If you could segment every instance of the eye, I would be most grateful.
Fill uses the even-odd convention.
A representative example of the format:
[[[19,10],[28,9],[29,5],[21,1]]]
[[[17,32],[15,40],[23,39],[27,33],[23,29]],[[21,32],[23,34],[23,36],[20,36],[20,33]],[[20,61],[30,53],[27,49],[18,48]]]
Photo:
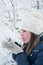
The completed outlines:
[[[26,32],[26,30],[23,30],[23,32]]]

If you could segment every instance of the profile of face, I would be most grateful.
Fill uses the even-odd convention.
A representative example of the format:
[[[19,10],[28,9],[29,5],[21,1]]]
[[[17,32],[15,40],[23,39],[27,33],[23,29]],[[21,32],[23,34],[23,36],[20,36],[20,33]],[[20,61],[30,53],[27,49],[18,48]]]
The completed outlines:
[[[23,41],[26,45],[29,41],[30,43],[31,37],[31,32],[24,30],[23,29],[20,33]]]

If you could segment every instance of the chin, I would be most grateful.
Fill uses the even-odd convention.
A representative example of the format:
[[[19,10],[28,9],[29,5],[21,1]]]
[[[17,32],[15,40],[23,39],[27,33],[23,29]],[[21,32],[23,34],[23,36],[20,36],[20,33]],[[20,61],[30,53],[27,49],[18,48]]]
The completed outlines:
[[[26,44],[28,44],[28,42],[23,42]]]

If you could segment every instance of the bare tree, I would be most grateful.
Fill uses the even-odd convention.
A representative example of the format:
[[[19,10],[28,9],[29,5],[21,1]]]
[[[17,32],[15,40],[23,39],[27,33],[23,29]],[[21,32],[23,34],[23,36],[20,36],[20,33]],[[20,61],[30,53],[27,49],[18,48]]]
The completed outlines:
[[[37,0],[37,9],[39,9],[39,1]]]
[[[15,6],[14,6],[15,4],[14,4],[14,0],[6,0],[6,1],[5,0],[0,0],[0,2],[1,4],[0,4],[0,19],[1,19],[1,21],[4,24],[5,23],[5,25],[7,25],[9,27],[9,29],[12,29],[13,32],[13,30],[12,27],[14,27],[15,24]],[[11,5],[11,7],[7,7]],[[10,10],[10,8],[12,9]],[[9,2],[9,4],[8,3]],[[12,11],[11,10],[12,10]],[[11,12],[10,12],[11,11]],[[13,17],[12,16],[13,16]]]

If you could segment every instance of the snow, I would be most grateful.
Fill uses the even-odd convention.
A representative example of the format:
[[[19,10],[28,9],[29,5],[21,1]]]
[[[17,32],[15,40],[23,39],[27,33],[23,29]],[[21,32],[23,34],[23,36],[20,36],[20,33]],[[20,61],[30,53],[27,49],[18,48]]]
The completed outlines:
[[[0,65],[17,65],[17,63],[13,60],[12,56],[12,52],[6,48],[3,47],[2,44],[4,41],[9,41],[7,40],[11,39],[13,43],[16,42],[21,43],[21,40],[20,35],[14,27],[14,20],[13,16],[14,18],[13,8],[11,3],[10,0],[9,1],[7,0],[0,0]],[[2,61],[2,62],[1,63],[1,61]]]
[[[17,34],[18,36],[17,32],[12,32],[9,28],[4,25],[5,26],[0,25],[0,65],[4,65],[8,64],[6,65],[11,65],[6,63],[8,62],[11,63],[10,60],[7,60],[10,58],[11,59],[12,56],[9,55],[13,54],[8,50],[7,49],[2,47],[2,45],[3,41],[7,41],[10,37],[12,41],[15,42],[15,41],[19,43],[20,43],[19,36],[17,39]],[[10,57],[9,58],[8,58],[6,57]],[[3,61],[3,59],[4,59],[4,60]],[[2,61],[2,62],[1,63],[1,61]],[[5,64],[4,64],[4,63],[5,63]]]
[[[17,31],[13,26],[12,23],[10,23],[12,27],[9,29],[8,25],[7,27],[3,22],[1,25],[0,23],[0,65],[13,65],[11,64],[15,65],[17,63],[13,61],[15,60],[13,60],[11,54],[12,56],[12,52],[8,50],[8,49],[3,47],[2,44],[4,41],[9,41],[7,40],[11,39],[13,43],[16,42],[18,42],[20,44],[22,41],[20,35]],[[13,28],[13,32],[12,30]],[[4,59],[4,60],[3,61],[3,59]],[[11,60],[10,61],[10,59],[11,59]],[[1,63],[1,61],[2,61],[2,62]]]

